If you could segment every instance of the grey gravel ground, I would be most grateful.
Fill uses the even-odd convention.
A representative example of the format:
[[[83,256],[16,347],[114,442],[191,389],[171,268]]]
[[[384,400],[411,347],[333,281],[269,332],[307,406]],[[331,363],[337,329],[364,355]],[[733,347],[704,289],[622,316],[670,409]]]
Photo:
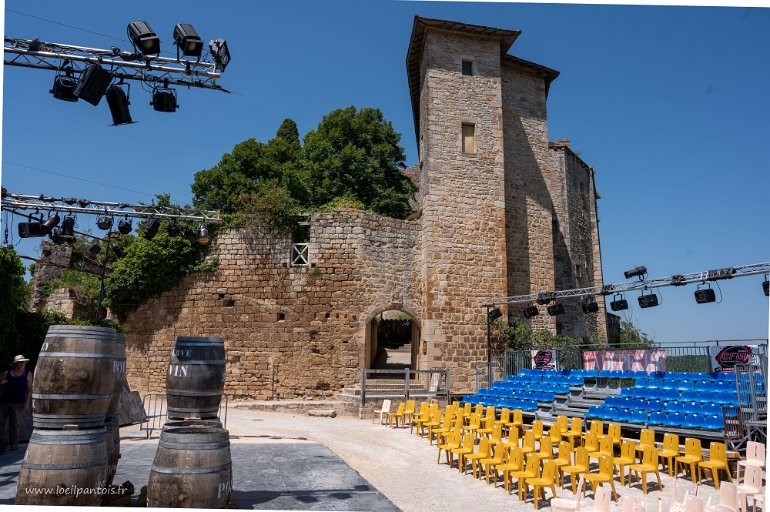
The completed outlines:
[[[531,496],[526,502],[519,502],[515,493],[509,496],[503,489],[448,468],[443,458],[440,464],[436,463],[437,449],[425,439],[409,433],[409,429],[391,429],[371,421],[341,416],[330,418],[242,409],[234,402],[228,414],[227,427],[230,432],[234,474],[234,499],[240,508],[300,510],[373,510],[438,511],[499,510],[529,511],[534,509]],[[146,484],[158,437],[148,441],[138,427],[127,427],[121,430],[121,458],[115,482],[132,481],[137,492]],[[621,497],[630,495],[643,499],[648,511],[655,512],[661,496],[664,512],[668,511],[671,502],[673,478],[661,471],[664,491],[657,490],[657,483],[651,484],[648,496],[643,495],[640,483],[623,487],[616,477],[615,485]],[[19,467],[25,445],[16,452],[8,452],[0,458],[0,504],[13,504]],[[686,490],[695,493],[696,487],[687,476],[677,480],[677,499],[681,501]],[[716,503],[717,493],[710,481],[699,487],[699,495]],[[592,494],[590,490],[580,504],[583,511],[593,510]],[[559,497],[571,498],[568,484],[565,490],[557,488]],[[612,505],[612,512],[621,511],[618,503]],[[548,501],[541,501],[540,508],[547,510]],[[551,498],[550,489],[545,496]]]

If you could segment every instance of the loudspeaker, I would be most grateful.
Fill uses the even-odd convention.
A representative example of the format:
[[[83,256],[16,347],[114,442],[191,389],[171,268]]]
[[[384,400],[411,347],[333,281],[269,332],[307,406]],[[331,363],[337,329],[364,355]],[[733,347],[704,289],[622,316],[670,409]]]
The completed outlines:
[[[699,289],[694,292],[696,303],[701,304],[706,303],[715,302],[715,291],[709,287],[704,289]]]
[[[657,306],[659,305],[658,296],[655,294],[651,294],[647,295],[641,295],[638,299],[639,304],[641,308],[647,308]]]
[[[42,237],[48,234],[39,222],[20,222],[18,225],[18,233],[21,238],[36,237]]]
[[[80,79],[74,90],[74,95],[95,106],[97,106],[112,80],[113,76],[109,71],[105,70],[98,64],[89,64],[87,68],[81,73]]]
[[[78,102],[78,97],[73,93],[77,85],[77,81],[73,78],[68,76],[58,75],[55,79],[53,87],[50,91],[55,98],[65,101],[74,102]]]

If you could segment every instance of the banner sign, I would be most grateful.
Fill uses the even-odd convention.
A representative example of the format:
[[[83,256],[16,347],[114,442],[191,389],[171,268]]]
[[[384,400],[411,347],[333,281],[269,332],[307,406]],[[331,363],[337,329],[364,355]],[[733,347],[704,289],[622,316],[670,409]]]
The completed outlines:
[[[543,350],[531,350],[532,362],[532,368],[542,370],[555,370],[557,367],[557,358],[556,351],[548,349]]]
[[[587,370],[610,370],[633,371],[644,371],[648,373],[659,371],[663,372],[667,371],[667,362],[665,350],[659,349],[652,350],[626,350],[604,351],[583,351],[583,368]]]
[[[732,342],[726,346],[709,346],[710,363],[712,371],[729,372],[735,371],[735,365],[745,365],[749,363],[751,355],[757,349],[757,345],[747,345],[741,342]]]

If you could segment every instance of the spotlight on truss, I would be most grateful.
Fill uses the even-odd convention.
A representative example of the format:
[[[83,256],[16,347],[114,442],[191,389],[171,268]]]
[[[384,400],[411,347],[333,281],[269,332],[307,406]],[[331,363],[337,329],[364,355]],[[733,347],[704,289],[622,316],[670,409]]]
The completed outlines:
[[[209,42],[209,51],[214,59],[217,67],[222,72],[224,72],[231,59],[230,53],[225,39],[216,39]]]
[[[624,272],[625,279],[629,279],[633,277],[638,277],[642,280],[647,273],[647,270],[645,266],[639,266]]]
[[[175,43],[184,55],[200,58],[203,47],[203,41],[198,34],[192,25],[188,24],[175,24],[173,35]]]
[[[491,322],[503,316],[502,312],[499,308],[495,308],[488,312],[488,321]]]
[[[175,90],[167,87],[155,87],[153,90],[153,94],[151,104],[154,110],[160,112],[175,112],[179,107],[177,103],[177,96]]]
[[[647,294],[641,293],[643,294],[638,297],[638,301],[641,308],[647,308],[654,307],[659,305],[659,300],[657,294],[653,293]]]
[[[556,316],[565,313],[565,309],[563,304],[559,303],[557,303],[547,307],[547,311],[550,316]]]
[[[628,309],[628,301],[623,298],[622,294],[617,294],[613,297],[613,301],[610,304],[611,309],[614,311],[619,311]]]
[[[526,308],[523,310],[524,317],[528,319],[538,315],[539,313],[537,306],[531,305]]]
[[[698,288],[694,293],[694,296],[697,304],[711,303],[716,301],[715,291],[709,286],[706,288],[701,289],[699,285]]]
[[[113,219],[110,217],[106,216],[102,216],[97,219],[96,223],[98,228],[102,230],[108,230],[112,227],[113,223]]]
[[[599,311],[599,307],[598,303],[594,300],[592,299],[588,299],[590,300],[585,301],[582,305],[583,312],[587,314],[592,313],[596,313]]]
[[[111,113],[114,126],[133,123],[129,110],[130,101],[127,94],[118,83],[110,86],[106,92],[106,99]],[[131,88],[127,83],[127,87]]]
[[[158,55],[160,52],[160,39],[146,21],[142,20],[138,20],[128,24],[127,31],[130,39],[136,50],[145,55]]]

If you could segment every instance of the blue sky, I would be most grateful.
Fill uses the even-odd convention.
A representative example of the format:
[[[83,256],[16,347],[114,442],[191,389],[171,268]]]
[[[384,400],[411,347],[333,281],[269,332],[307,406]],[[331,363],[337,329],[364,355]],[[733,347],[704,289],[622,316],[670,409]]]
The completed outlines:
[[[409,165],[417,161],[405,60],[414,14],[523,31],[510,53],[562,72],[551,86],[548,106],[550,139],[571,138],[573,149],[596,170],[604,276],[607,283],[624,281],[623,270],[646,264],[651,278],[770,261],[767,196],[770,185],[767,151],[770,111],[770,9],[493,3],[310,1],[255,2],[141,1],[110,3],[109,9],[84,0],[64,2],[6,0],[5,35],[99,48],[128,47],[124,29],[131,20],[146,19],[161,37],[164,50],[171,56],[173,24],[193,23],[204,40],[226,37],[233,60],[219,82],[234,93],[179,89],[179,110],[172,114],[153,112],[149,95],[133,84],[131,113],[137,124],[112,127],[106,102],[97,106],[57,101],[48,93],[54,76],[49,72],[5,66],[3,85],[2,184],[14,193],[85,197],[89,199],[132,202],[149,201],[154,193],[170,192],[175,203],[188,203],[194,173],[212,166],[237,143],[251,137],[267,141],[286,117],[295,119],[302,134],[315,127],[322,116],[335,108],[351,105],[379,107],[401,134]],[[662,306],[642,311],[630,294],[631,310],[625,315],[658,341],[765,338],[768,332],[768,300],[761,292],[762,275],[721,282],[722,304],[695,305],[692,287],[662,289]],[[39,240],[18,241],[14,224],[9,231],[22,254],[35,255]],[[80,218],[79,229],[89,229],[91,219]],[[90,182],[50,174],[64,173]]]

